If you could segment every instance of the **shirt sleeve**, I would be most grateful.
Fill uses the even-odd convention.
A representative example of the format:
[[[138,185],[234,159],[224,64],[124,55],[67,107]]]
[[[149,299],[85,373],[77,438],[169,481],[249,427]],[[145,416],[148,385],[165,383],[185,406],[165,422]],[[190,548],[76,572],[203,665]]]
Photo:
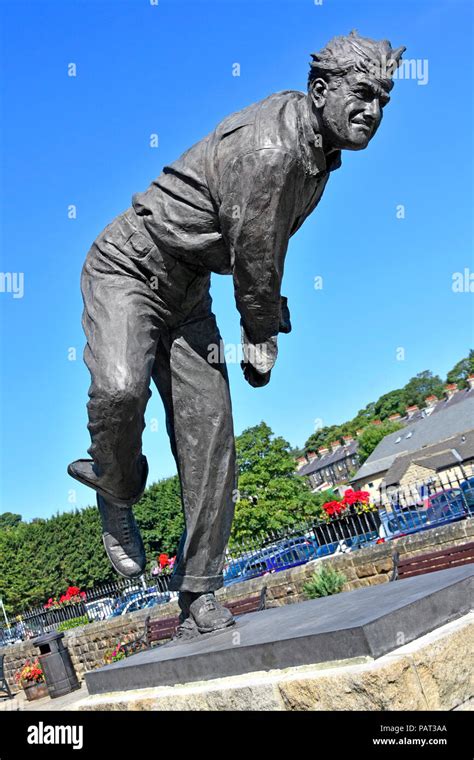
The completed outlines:
[[[288,242],[295,222],[295,211],[299,190],[299,172],[296,158],[277,148],[265,148],[242,155],[231,161],[222,175],[219,190],[220,201],[219,216],[221,232],[230,252],[236,304],[248,342],[254,344],[276,343],[276,337],[279,331],[281,302],[280,291]]]

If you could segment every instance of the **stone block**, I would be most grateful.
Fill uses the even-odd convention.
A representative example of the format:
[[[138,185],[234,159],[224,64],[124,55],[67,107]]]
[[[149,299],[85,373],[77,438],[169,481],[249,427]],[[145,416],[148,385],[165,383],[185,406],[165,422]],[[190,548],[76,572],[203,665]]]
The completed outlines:
[[[391,662],[382,664],[377,667],[357,666],[312,675],[280,682],[279,689],[287,710],[296,711],[319,711],[416,710],[426,710],[427,706],[414,667],[408,657],[393,657]]]
[[[357,578],[365,578],[369,576],[373,576],[377,574],[377,572],[374,563],[364,563],[366,564],[356,565],[355,570]]]
[[[374,563],[374,566],[377,573],[391,573],[393,569],[393,561],[391,557],[384,557],[386,558],[376,560]]]

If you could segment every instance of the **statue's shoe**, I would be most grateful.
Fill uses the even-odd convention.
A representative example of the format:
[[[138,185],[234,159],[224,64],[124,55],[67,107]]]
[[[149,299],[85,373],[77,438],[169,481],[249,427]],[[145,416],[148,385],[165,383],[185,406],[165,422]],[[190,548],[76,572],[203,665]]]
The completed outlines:
[[[131,507],[123,507],[108,501],[98,494],[97,500],[102,526],[102,538],[106,552],[112,565],[117,572],[124,577],[131,578],[137,577],[143,574],[146,564],[146,557],[143,542]]]
[[[118,495],[113,493],[105,487],[102,479],[97,476],[94,470],[94,462],[90,459],[83,459],[77,460],[69,464],[67,470],[69,475],[83,484],[92,488],[106,500],[112,501],[114,504],[122,506],[129,506],[139,501],[144,491],[148,474],[148,466],[146,458],[142,454],[139,464],[141,470],[140,481],[134,493],[129,495]]]
[[[199,595],[189,606],[190,615],[195,622],[200,633],[207,633],[223,629],[234,624],[235,620],[231,612],[217,601],[213,593]]]
[[[193,639],[200,635],[196,624],[193,618],[189,617],[180,622],[177,627],[173,636],[173,640],[180,640],[185,641]]]

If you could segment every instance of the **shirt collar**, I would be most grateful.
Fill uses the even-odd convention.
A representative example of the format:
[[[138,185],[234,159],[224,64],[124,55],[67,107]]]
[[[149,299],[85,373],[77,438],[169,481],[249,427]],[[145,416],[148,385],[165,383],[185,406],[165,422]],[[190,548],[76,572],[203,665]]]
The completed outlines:
[[[341,166],[341,150],[333,151],[327,158],[321,145],[321,134],[314,126],[312,122],[311,116],[309,95],[306,96],[300,99],[297,105],[297,114],[298,134],[303,163],[307,172],[312,175],[324,174],[335,170]]]

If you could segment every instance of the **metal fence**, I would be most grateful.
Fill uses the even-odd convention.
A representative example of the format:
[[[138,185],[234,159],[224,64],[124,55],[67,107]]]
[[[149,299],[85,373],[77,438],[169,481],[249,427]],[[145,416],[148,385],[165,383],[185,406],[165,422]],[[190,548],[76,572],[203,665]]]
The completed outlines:
[[[429,479],[414,481],[402,486],[384,487],[379,491],[378,506],[387,537],[395,533],[404,533],[421,529],[427,529],[470,517],[474,515],[474,477],[472,467],[468,471],[460,464]]]
[[[352,552],[375,543],[472,517],[474,513],[474,477],[461,468],[450,470],[449,474],[399,487],[380,491],[375,499],[378,510],[357,514],[353,508],[328,522],[318,519],[280,530],[266,532],[236,543],[232,541],[227,551],[224,578],[225,585],[231,585],[242,581],[293,567],[334,554]],[[71,619],[85,616],[92,622],[164,603],[177,595],[168,589],[170,576],[146,574],[135,580],[120,578],[86,589],[86,601],[47,610],[43,607],[31,608],[22,613],[20,622],[10,631],[0,629],[0,644],[35,636],[67,624]]]
[[[86,589],[86,599],[80,602],[64,604],[47,609],[43,606],[28,608],[19,615],[19,621],[7,628],[3,626],[0,630],[0,646],[17,641],[31,638],[56,629],[64,629],[78,623],[78,618],[84,618],[84,622],[95,622],[169,601],[174,595],[168,591],[169,576],[165,575],[154,576],[149,573],[135,580],[120,578],[97,585],[90,589]]]
[[[416,481],[403,486],[382,489],[372,496],[378,511],[359,514],[349,510],[328,522],[317,520],[288,529],[254,537],[229,550],[225,578],[226,585],[295,566],[333,554],[352,552],[366,546],[472,517],[474,513],[474,477],[471,471],[460,465],[426,480]]]
[[[334,554],[349,552],[378,541],[381,522],[378,511],[358,514],[353,511],[328,521],[317,520],[300,523],[292,527],[254,536],[231,546],[227,552],[227,561],[224,574],[225,585],[229,585],[260,576],[277,572]]]

